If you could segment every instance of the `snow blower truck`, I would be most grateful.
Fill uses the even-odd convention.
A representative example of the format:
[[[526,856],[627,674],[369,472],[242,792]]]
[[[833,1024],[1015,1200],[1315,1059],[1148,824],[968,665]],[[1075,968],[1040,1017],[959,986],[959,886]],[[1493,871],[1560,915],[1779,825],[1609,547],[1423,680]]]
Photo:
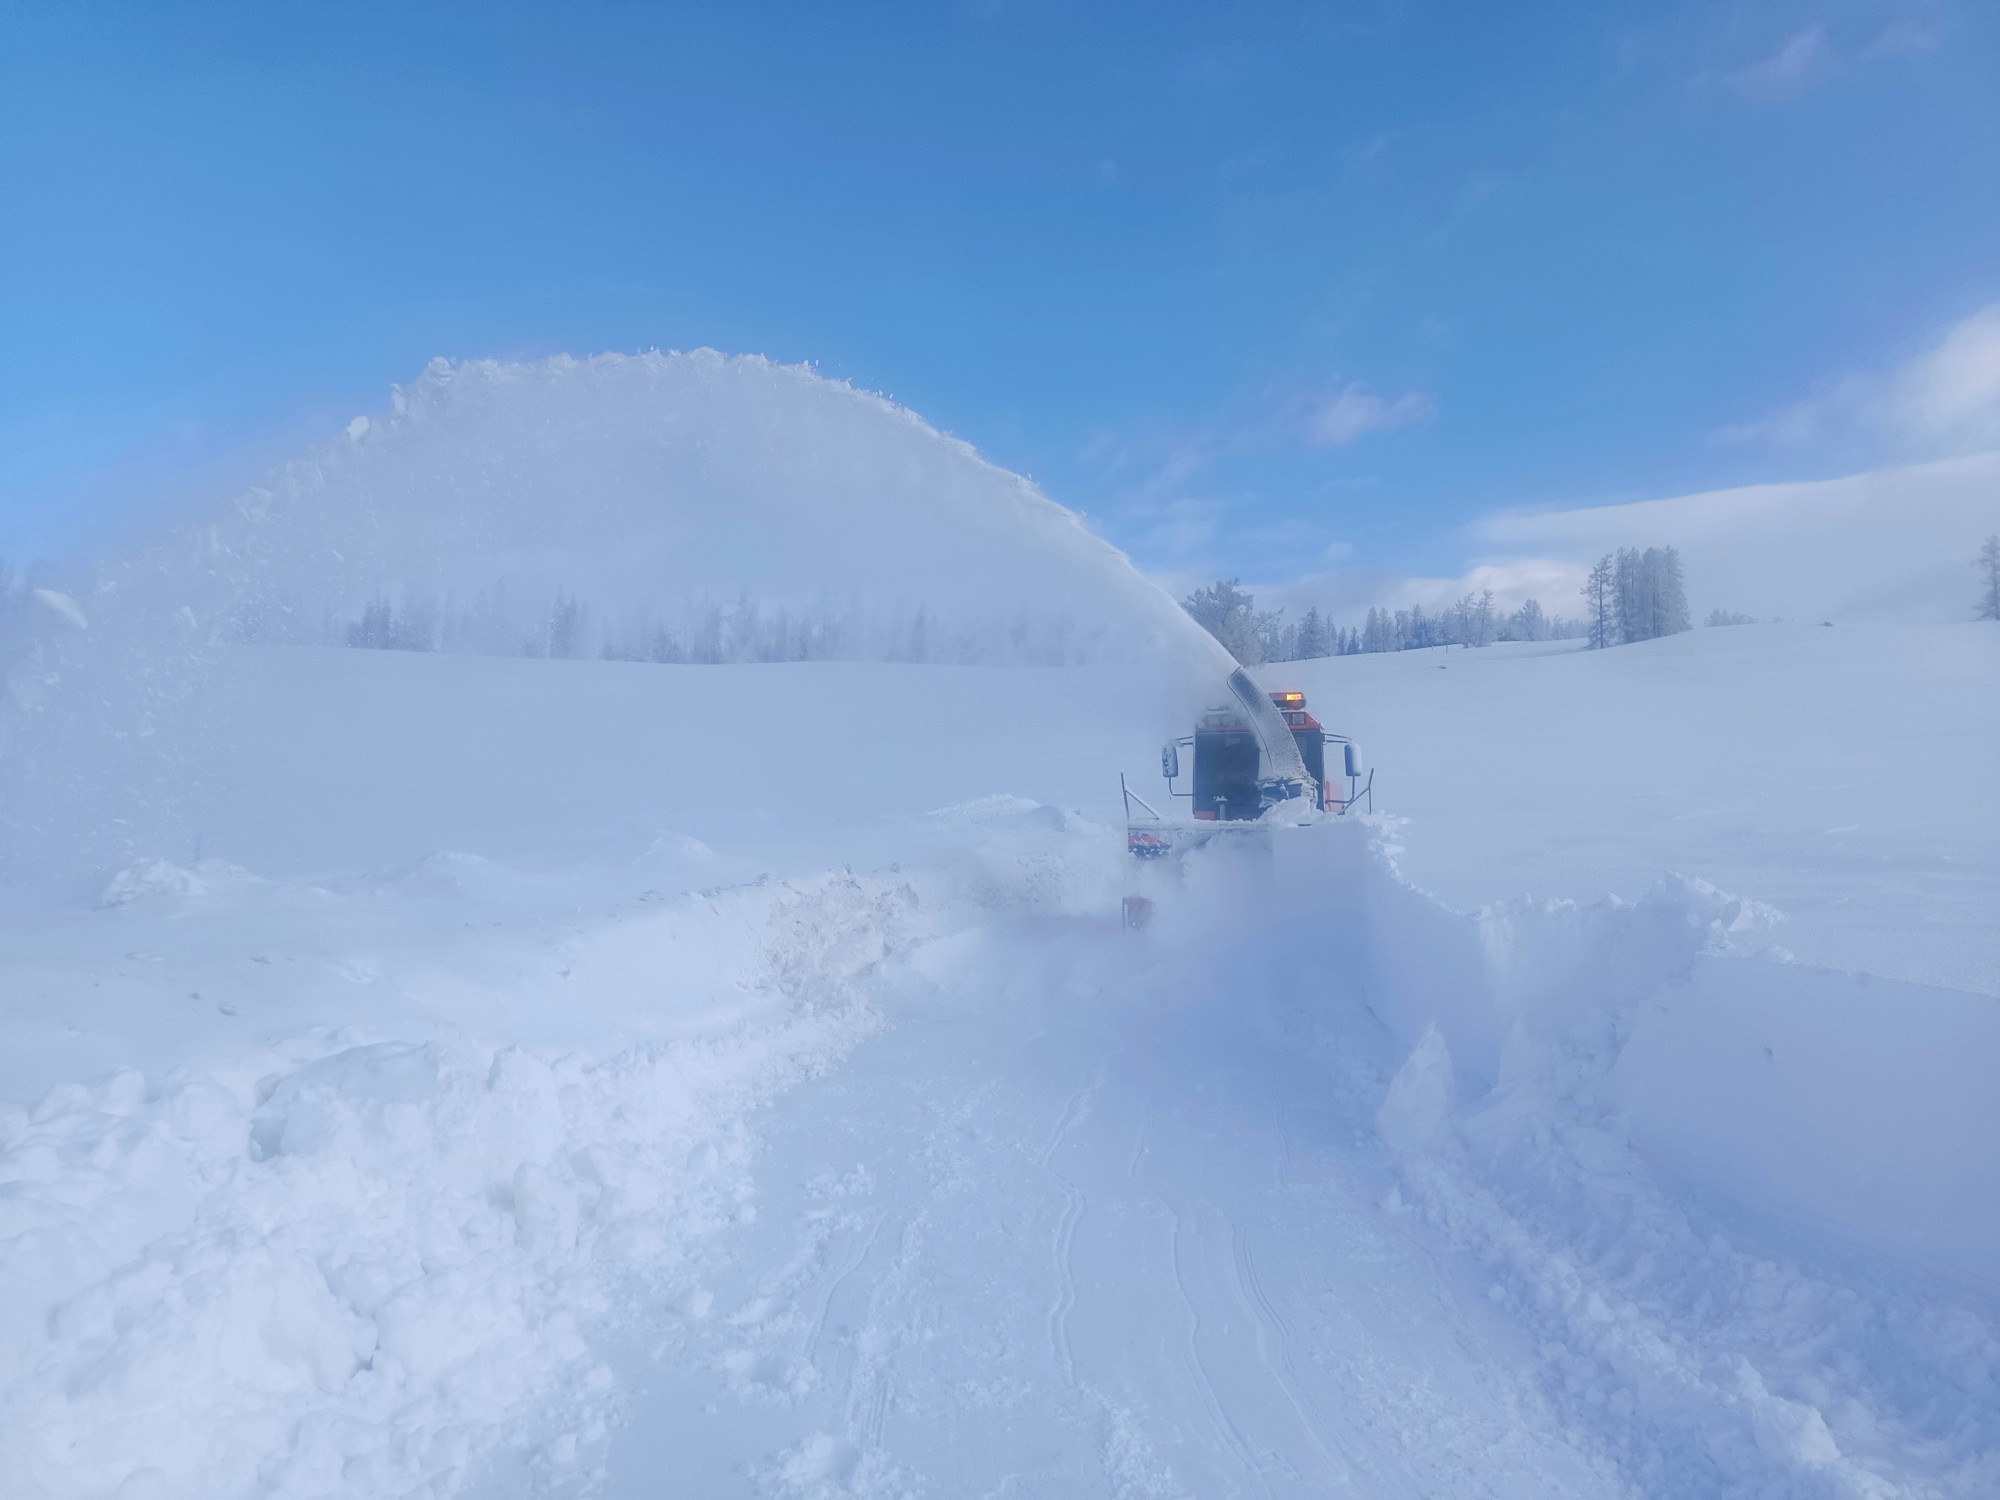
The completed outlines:
[[[1226,681],[1233,702],[1204,711],[1191,734],[1164,744],[1160,768],[1168,796],[1191,802],[1188,819],[1164,815],[1120,777],[1126,812],[1128,852],[1140,861],[1162,861],[1219,840],[1264,849],[1274,828],[1290,824],[1306,825],[1344,816],[1364,801],[1372,812],[1372,769],[1364,777],[1357,748],[1350,738],[1329,732],[1309,711],[1302,691],[1263,692],[1239,667]],[[1154,906],[1149,897],[1126,896],[1123,917],[1127,927],[1144,927]]]

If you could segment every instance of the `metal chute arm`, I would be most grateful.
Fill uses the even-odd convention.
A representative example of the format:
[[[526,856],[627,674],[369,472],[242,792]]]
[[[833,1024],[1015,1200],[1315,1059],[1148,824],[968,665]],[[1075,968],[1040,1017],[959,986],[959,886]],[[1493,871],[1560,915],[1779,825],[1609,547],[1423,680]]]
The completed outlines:
[[[1242,707],[1247,725],[1259,743],[1268,777],[1307,784],[1312,782],[1290,728],[1280,711],[1242,668],[1238,667],[1227,679],[1227,687]]]

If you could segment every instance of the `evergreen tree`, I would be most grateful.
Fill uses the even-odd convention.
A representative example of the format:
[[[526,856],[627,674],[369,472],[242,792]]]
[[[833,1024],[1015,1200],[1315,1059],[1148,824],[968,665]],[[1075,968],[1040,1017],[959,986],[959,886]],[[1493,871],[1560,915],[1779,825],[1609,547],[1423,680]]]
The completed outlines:
[[[584,622],[582,605],[559,590],[551,610],[546,631],[546,655],[553,659],[572,659],[582,655]]]
[[[1365,620],[1361,650],[1370,653],[1384,652],[1391,649],[1389,624],[1383,611],[1378,607],[1371,606]]]
[[[1282,608],[1277,610],[1255,613],[1259,654],[1264,661],[1288,661],[1298,659],[1296,627],[1283,624],[1282,617],[1284,612]]]
[[[1182,602],[1184,609],[1228,650],[1243,665],[1255,665],[1262,659],[1260,635],[1264,621],[1256,612],[1254,597],[1240,587],[1240,579],[1227,579],[1195,590]]]
[[[1613,586],[1616,638],[1619,643],[1632,643],[1645,638],[1645,623],[1649,612],[1642,556],[1637,548],[1619,548],[1614,557]]]
[[[1467,644],[1482,647],[1492,644],[1496,633],[1496,616],[1493,591],[1489,588],[1484,591],[1473,604],[1468,616]]]
[[[1532,642],[1545,639],[1547,620],[1538,601],[1530,597],[1507,620],[1505,630],[1507,639]]]
[[[394,643],[395,621],[393,608],[386,599],[378,598],[365,606],[359,620],[349,625],[346,631],[346,644],[350,647],[369,649],[390,649]]]
[[[1582,589],[1586,604],[1589,645],[1591,649],[1602,649],[1614,643],[1617,619],[1617,568],[1612,554],[1606,554],[1592,568]]]
[[[1988,537],[1982,546],[1976,564],[1984,574],[1983,592],[1976,618],[1983,620],[2000,621],[2000,532]]]
[[[1335,644],[1330,641],[1325,623],[1316,607],[1310,607],[1299,623],[1296,645],[1297,659],[1315,659],[1331,655]]]
[[[1644,581],[1645,625],[1649,639],[1687,631],[1692,628],[1682,565],[1676,547],[1647,548],[1641,559],[1641,570]]]

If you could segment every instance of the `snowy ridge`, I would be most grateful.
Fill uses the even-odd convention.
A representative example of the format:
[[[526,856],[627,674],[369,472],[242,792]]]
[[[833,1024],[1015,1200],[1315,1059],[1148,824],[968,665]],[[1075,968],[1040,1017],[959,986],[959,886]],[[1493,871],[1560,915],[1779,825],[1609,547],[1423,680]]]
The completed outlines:
[[[424,1042],[321,1033],[150,1079],[130,1070],[94,1084],[65,1086],[0,1123],[1,1342],[0,1488],[16,1496],[450,1494],[525,1414],[567,1391],[569,1446],[601,1432],[616,1404],[582,1337],[635,1275],[657,1286],[688,1245],[749,1213],[743,1114],[785,1086],[836,1063],[878,1020],[864,989],[869,970],[924,929],[910,881],[839,875],[792,885],[765,884],[689,901],[712,940],[762,932],[742,953],[733,982],[765,997],[753,1022],[601,1056],[443,1035]],[[582,986],[688,933],[671,918],[581,936],[568,954]]]
[[[2000,1101],[1984,1083],[2000,1065],[2000,1009],[1987,997],[1741,955],[1778,914],[1685,877],[1669,876],[1639,902],[1507,902],[1461,918],[1386,873],[1370,889],[1371,1005],[1401,1037],[1482,1097],[1462,1129],[1500,1154],[1544,1127],[1557,1107],[1616,1122],[1655,1161],[1721,1194],[1995,1291],[2000,1282]]]
[[[1492,1296],[1543,1330],[1548,1385],[1573,1423],[1593,1429],[1637,1492],[1873,1497],[1988,1494],[2000,1483],[2000,1330],[1986,1307],[2000,1260],[2000,1108],[1986,1082],[2000,1053],[2000,1012],[1985,998],[1728,955],[1735,936],[1762,924],[1764,914],[1701,883],[1671,878],[1640,903],[1519,903],[1453,918],[1382,866],[1371,892],[1376,938],[1369,1004],[1412,1049],[1385,1094],[1377,1125],[1399,1168],[1400,1194],[1493,1272]],[[1953,1273],[1978,1291],[1862,1270],[1863,1292],[1842,1243]]]

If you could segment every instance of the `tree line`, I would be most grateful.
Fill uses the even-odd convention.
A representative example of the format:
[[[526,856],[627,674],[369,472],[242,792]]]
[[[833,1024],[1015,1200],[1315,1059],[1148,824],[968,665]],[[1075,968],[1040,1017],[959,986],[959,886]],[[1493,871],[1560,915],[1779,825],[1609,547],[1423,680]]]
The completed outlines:
[[[1427,613],[1420,605],[1394,611],[1372,607],[1361,624],[1350,627],[1332,622],[1314,605],[1294,623],[1286,622],[1284,609],[1258,610],[1254,596],[1234,578],[1197,588],[1181,602],[1188,613],[1245,664],[1416,649],[1445,645],[1482,646],[1498,641],[1537,641],[1578,638],[1584,634],[1583,622],[1547,613],[1537,600],[1530,599],[1511,612],[1500,611],[1491,590],[1465,595],[1454,603]]]
[[[1684,574],[1677,548],[1669,547],[1623,548],[1603,556],[1592,568],[1582,589],[1586,607],[1586,633],[1591,649],[1658,638],[1691,629]]]
[[[703,665],[821,661],[882,661],[966,665],[1075,665],[1117,653],[1106,633],[1061,611],[1019,610],[1005,617],[946,619],[924,605],[880,607],[824,600],[809,606],[767,604],[744,592],[731,602],[694,599],[672,613],[606,612],[561,589],[539,606],[499,584],[464,601],[440,600],[416,589],[395,600],[381,593],[350,618],[327,614],[321,641],[355,648]],[[271,638],[252,624],[239,638],[252,641]]]

